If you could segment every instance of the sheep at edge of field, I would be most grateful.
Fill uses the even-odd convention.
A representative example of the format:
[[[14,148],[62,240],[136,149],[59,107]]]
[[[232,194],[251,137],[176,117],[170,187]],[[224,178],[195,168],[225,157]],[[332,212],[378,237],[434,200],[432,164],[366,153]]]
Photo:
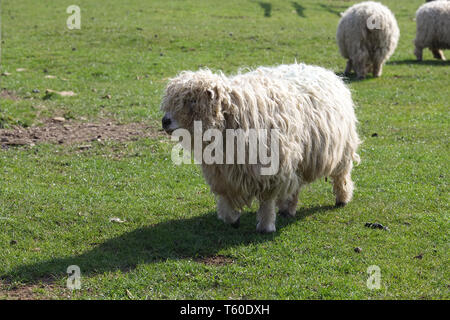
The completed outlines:
[[[244,156],[245,164],[234,161],[226,164],[200,162],[205,179],[216,196],[218,217],[225,222],[237,227],[242,207],[250,205],[255,198],[259,201],[257,232],[275,232],[276,205],[281,215],[295,216],[300,189],[307,184],[322,177],[331,177],[337,206],[343,206],[351,200],[353,191],[351,176],[353,161],[360,162],[356,151],[360,142],[356,129],[357,122],[350,91],[341,79],[332,72],[320,67],[301,64],[293,64],[274,67],[260,67],[250,72],[227,76],[222,73],[213,73],[209,70],[185,71],[169,81],[160,108],[165,114],[162,120],[164,130],[169,134],[176,133],[179,128],[195,134],[195,124],[200,122],[205,133],[212,130],[225,134],[229,132],[243,132],[242,138],[237,137],[244,146],[239,154]],[[269,174],[263,174],[261,159],[256,162],[249,161],[254,144],[246,135],[255,130],[277,130],[278,143],[271,140],[271,155],[278,155],[273,163],[277,169]],[[223,155],[235,159],[233,148],[227,149]],[[228,144],[231,140],[227,137],[222,145]],[[203,151],[210,147],[203,145]],[[214,140],[222,141],[222,137]]]
[[[387,61],[394,52],[397,45],[400,33],[395,17],[387,7],[377,2],[367,1],[352,6],[344,12],[338,25],[336,37],[340,52],[343,57],[348,59],[345,71],[345,75],[349,75],[352,69],[355,70],[358,79],[364,79],[368,72],[372,71],[375,78],[381,76],[383,64]]]
[[[416,55],[418,61],[421,61],[423,57],[422,53],[424,48],[429,48],[436,59],[445,60],[445,57],[441,49],[450,49],[450,1],[440,0],[438,1],[433,1],[422,5],[416,12],[416,37],[414,42],[415,46],[414,54]]]

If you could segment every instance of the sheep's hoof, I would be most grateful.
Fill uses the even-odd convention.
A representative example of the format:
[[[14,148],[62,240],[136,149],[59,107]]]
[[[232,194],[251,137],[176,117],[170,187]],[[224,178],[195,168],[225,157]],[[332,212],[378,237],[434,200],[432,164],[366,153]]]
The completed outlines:
[[[270,224],[266,226],[262,226],[259,222],[255,230],[259,233],[263,233],[262,234],[275,232],[276,230],[275,224]]]
[[[240,219],[239,217],[236,221],[230,224],[232,227],[236,229],[239,228],[240,224]]]
[[[343,202],[337,201],[335,205],[335,206],[339,208],[344,207],[345,207],[347,203]]]

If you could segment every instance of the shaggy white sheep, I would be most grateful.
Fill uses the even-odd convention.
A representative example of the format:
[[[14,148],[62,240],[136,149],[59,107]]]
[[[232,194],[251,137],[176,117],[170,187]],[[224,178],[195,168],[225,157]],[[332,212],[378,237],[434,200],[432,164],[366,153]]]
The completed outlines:
[[[161,110],[165,112],[163,120],[163,127],[169,134],[180,127],[194,133],[194,121],[201,121],[203,130],[216,129],[221,132],[231,129],[247,131],[251,129],[278,129],[279,142],[279,171],[272,175],[260,175],[261,163],[251,164],[202,164],[202,170],[205,178],[217,200],[219,218],[235,226],[239,223],[240,211],[245,205],[250,206],[255,197],[260,205],[257,215],[257,231],[262,232],[275,232],[276,204],[282,214],[295,215],[299,192],[302,186],[321,177],[328,176],[333,179],[333,189],[336,196],[336,206],[344,205],[352,199],[353,183],[350,175],[354,161],[360,161],[356,151],[360,142],[356,130],[356,120],[350,91],[339,77],[333,73],[320,67],[301,64],[293,64],[274,67],[260,67],[250,72],[228,77],[221,73],[215,74],[208,70],[193,71],[185,71],[169,81],[161,105]],[[249,141],[245,141],[246,146],[245,153],[248,160]]]
[[[422,54],[424,48],[429,48],[432,52],[434,57],[437,59],[445,60],[445,57],[441,49],[450,49],[450,1],[441,1],[432,1],[421,6],[416,13],[416,26],[415,53],[417,60],[421,61],[423,57]]]
[[[343,14],[338,26],[336,36],[341,55],[348,60],[344,75],[349,75],[352,69],[354,69],[359,79],[365,78],[368,72],[372,71],[375,78],[381,76],[383,64],[388,60],[395,50],[399,38],[400,32],[395,18],[391,11],[385,6],[376,2],[368,1],[354,5],[346,10]]]

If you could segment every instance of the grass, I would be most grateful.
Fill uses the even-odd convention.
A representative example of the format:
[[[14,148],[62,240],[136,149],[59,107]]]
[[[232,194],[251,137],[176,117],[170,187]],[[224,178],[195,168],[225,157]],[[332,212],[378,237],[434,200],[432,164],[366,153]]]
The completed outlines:
[[[449,63],[432,60],[431,52],[425,52],[423,64],[414,62],[412,42],[415,34],[414,13],[423,1],[383,1],[395,13],[401,30],[400,43],[381,78],[349,83],[356,103],[360,134],[364,142],[359,151],[363,162],[353,170],[353,175],[357,188],[353,202],[344,208],[334,209],[330,183],[318,180],[301,193],[297,217],[291,220],[278,218],[276,234],[262,235],[255,233],[255,206],[246,210],[237,231],[217,220],[214,200],[198,168],[192,165],[174,166],[170,160],[171,144],[166,136],[127,142],[92,143],[92,148],[82,151],[75,146],[44,144],[0,150],[0,298],[20,293],[26,288],[33,298],[90,299],[449,299],[449,147],[448,143],[449,105],[448,85]],[[16,99],[0,98],[0,127],[39,125],[46,118],[62,115],[76,122],[106,118],[122,122],[142,121],[159,126],[161,115],[158,105],[167,79],[182,70],[206,66],[234,73],[240,68],[300,61],[342,72],[345,66],[334,40],[339,14],[354,1],[146,1],[78,1],[81,11],[81,30],[68,30],[65,26],[69,1],[2,1],[1,12],[2,41],[1,70],[12,74],[0,77],[0,87],[14,93]],[[66,287],[68,265],[80,265],[82,276],[82,290],[69,291]],[[377,265],[381,270],[381,290],[367,289],[367,267]],[[46,88],[60,91],[73,90],[77,96],[44,98]],[[365,228],[365,222],[378,222],[388,226],[390,231]],[[111,217],[119,217],[125,223],[111,223]],[[112,99],[101,99],[109,93]]]

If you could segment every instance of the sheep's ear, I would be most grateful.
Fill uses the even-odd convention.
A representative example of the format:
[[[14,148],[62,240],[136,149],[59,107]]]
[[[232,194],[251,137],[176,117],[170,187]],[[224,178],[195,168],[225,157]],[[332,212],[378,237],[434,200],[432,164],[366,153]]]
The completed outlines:
[[[226,98],[224,89],[221,83],[215,79],[208,78],[204,81],[198,81],[192,89],[192,93],[196,100],[195,103],[192,107],[192,112],[203,119],[205,122],[218,128],[223,127],[224,123],[223,107]]]
[[[224,119],[224,115],[223,113],[224,109],[224,105],[226,102],[226,98],[223,93],[220,85],[214,83],[204,92],[204,97],[208,106],[208,112],[207,112],[212,119],[215,124],[216,128],[225,127]]]
[[[206,92],[207,96],[210,101],[213,101],[217,96],[217,87],[210,87],[212,88],[208,88]]]
[[[217,96],[218,98],[217,92],[214,87],[210,87],[206,88],[196,88],[192,89],[190,97],[183,102],[193,113],[203,116],[208,116],[215,113],[216,105]]]
[[[219,88],[217,86],[213,86],[209,88],[208,88],[206,92],[208,103],[211,106],[212,110],[213,116],[217,117],[222,111],[222,105],[221,107],[222,100],[219,92]]]

